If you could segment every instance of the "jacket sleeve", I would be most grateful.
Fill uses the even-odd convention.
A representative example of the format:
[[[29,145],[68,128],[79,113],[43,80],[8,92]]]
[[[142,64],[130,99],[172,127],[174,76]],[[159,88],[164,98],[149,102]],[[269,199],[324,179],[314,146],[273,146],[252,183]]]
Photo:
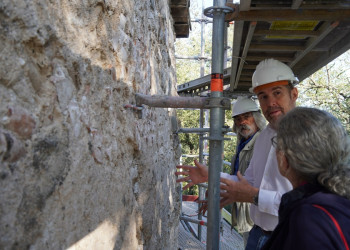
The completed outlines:
[[[289,219],[287,239],[285,241],[285,248],[280,249],[344,249],[344,245],[340,237],[339,233],[331,219],[326,214],[326,213],[319,209],[314,207],[310,204],[304,204],[295,209]]]
[[[253,169],[252,164],[254,164],[253,162],[253,158],[252,158],[249,165],[244,174],[244,178],[249,182],[249,184],[253,186],[254,182]]]

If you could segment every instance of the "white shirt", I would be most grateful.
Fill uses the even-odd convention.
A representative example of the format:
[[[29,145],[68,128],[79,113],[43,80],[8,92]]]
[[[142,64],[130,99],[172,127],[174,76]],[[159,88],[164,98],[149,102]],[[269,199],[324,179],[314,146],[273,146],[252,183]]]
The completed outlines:
[[[259,188],[259,199],[258,207],[252,204],[250,208],[250,216],[254,223],[266,231],[273,231],[278,223],[278,212],[281,196],[292,189],[291,183],[284,177],[280,173],[278,169],[276,154],[275,149],[271,143],[271,138],[276,135],[276,131],[272,129],[268,124],[265,129],[260,134],[255,143],[253,155],[248,168],[245,173],[245,179],[253,186]],[[232,176],[230,179],[238,180]],[[222,177],[227,178],[227,175],[222,175]]]

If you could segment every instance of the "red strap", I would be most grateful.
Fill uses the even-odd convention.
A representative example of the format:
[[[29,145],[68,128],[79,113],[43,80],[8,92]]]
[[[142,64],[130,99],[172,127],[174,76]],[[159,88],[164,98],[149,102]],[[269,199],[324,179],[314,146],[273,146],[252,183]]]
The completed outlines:
[[[318,208],[324,211],[331,219],[335,225],[338,231],[343,242],[346,249],[347,250],[349,250],[349,247],[344,235],[340,227],[340,226],[337,221],[332,215],[333,214],[329,214],[331,213],[323,207],[319,205],[313,204],[313,206]]]

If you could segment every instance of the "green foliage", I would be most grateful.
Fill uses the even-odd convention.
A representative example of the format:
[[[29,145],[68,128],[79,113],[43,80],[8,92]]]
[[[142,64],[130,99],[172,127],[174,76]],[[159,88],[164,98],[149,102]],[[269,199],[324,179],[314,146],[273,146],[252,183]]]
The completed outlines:
[[[182,154],[194,155],[198,155],[199,153],[198,149],[199,147],[199,136],[198,134],[188,133],[180,133],[179,136],[182,148]],[[199,110],[177,110],[177,114],[178,118],[181,123],[180,127],[185,128],[199,128]],[[187,159],[183,159],[183,164],[191,164],[193,163],[193,159],[189,158],[185,158]]]
[[[226,136],[232,140],[227,141],[226,139],[224,142],[224,161],[230,162],[231,163],[232,158],[235,154],[236,146],[236,136]],[[232,114],[231,110],[225,110],[225,126],[230,127],[232,130],[233,124]],[[225,164],[223,166],[223,172],[228,173],[232,172],[231,171],[231,167]]]
[[[182,154],[191,155],[199,155],[199,135],[191,133],[179,133],[179,137],[182,149]],[[191,110],[177,109],[177,115],[180,122],[180,127],[185,128],[199,128],[199,110]],[[194,186],[189,189],[182,192],[184,194],[198,195],[198,186]],[[193,160],[196,158],[188,157],[182,157],[182,165],[193,165]]]
[[[331,113],[339,119],[343,124],[346,130],[350,133],[350,59],[350,50],[318,71],[305,80],[298,86],[299,94],[298,104],[301,106],[310,106],[323,109]]]

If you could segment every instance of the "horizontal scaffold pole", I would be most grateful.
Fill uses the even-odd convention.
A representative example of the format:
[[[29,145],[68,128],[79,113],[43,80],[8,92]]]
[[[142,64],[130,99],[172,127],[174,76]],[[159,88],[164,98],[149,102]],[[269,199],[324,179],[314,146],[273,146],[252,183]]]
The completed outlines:
[[[147,95],[136,93],[135,96],[137,106],[146,105],[151,107],[166,108],[194,108],[200,109],[204,108],[219,107],[226,109],[230,109],[230,99],[226,98],[201,97],[196,96],[194,97],[167,96],[166,95],[162,96],[158,95]]]
[[[150,95],[146,95],[138,93],[136,93],[135,96],[136,100],[136,104],[137,106],[141,106],[142,104],[147,105],[151,107],[168,108],[204,108],[207,102],[208,98],[209,97],[188,97],[170,96]]]

